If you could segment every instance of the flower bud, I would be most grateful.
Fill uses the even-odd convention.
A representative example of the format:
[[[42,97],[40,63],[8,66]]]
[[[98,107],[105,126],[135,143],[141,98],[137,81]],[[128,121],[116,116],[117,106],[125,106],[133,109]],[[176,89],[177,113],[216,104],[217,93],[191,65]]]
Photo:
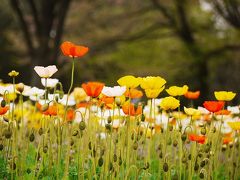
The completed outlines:
[[[134,150],[137,150],[138,146],[138,143],[136,142],[134,142],[133,147]]]
[[[24,84],[22,83],[20,83],[16,85],[16,90],[21,93],[24,91]]]
[[[79,124],[79,128],[81,131],[85,130],[86,126],[86,125],[85,121],[81,121]]]
[[[181,138],[183,142],[186,141],[187,137],[187,136],[184,132],[181,136]]]
[[[43,148],[43,152],[46,153],[47,153],[48,149],[48,146],[44,146]]]
[[[48,103],[44,104],[41,108],[41,111],[44,112],[47,110],[48,110],[49,106],[49,104]]]
[[[4,131],[4,134],[6,139],[10,139],[12,135],[12,131],[11,133],[10,129],[8,129]]]
[[[40,136],[43,134],[43,128],[39,128],[38,133]]]
[[[202,171],[199,175],[200,178],[203,179],[204,179],[204,173]]]
[[[33,142],[35,138],[34,134],[32,132],[29,137],[30,142]]]
[[[163,168],[164,172],[168,172],[168,164],[166,162],[163,164]]]
[[[206,135],[206,128],[204,127],[201,128],[201,133],[202,135]]]
[[[178,143],[178,141],[176,140],[173,141],[173,146],[176,147],[177,147]]]
[[[112,117],[110,115],[107,120],[107,121],[109,125],[112,121]]]
[[[103,165],[104,161],[102,157],[102,155],[98,160],[98,166],[101,167]]]
[[[1,102],[1,106],[2,108],[6,106],[6,101],[3,99]]]
[[[78,130],[74,130],[72,134],[72,136],[77,136],[78,134]]]
[[[1,152],[4,148],[3,144],[0,144],[0,150]]]

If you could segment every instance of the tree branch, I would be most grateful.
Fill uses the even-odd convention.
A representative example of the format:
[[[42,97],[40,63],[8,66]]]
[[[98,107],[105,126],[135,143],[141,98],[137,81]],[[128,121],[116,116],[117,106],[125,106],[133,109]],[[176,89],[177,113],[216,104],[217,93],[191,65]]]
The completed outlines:
[[[22,10],[20,8],[19,1],[17,0],[11,0],[10,3],[12,8],[16,13],[18,17],[20,24],[21,27],[23,31],[24,39],[25,37],[25,42],[29,52],[29,54],[32,54],[34,49],[32,39],[31,41],[31,36],[30,32],[28,28],[28,26],[23,14]]]

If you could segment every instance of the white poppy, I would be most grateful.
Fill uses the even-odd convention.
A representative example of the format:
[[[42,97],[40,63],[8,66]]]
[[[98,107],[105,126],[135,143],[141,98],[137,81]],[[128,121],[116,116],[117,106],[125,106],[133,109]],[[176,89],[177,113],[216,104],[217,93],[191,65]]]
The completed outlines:
[[[51,65],[46,67],[40,66],[35,66],[34,69],[38,75],[42,78],[49,78],[55,73],[58,71],[57,67],[55,65]]]
[[[47,78],[41,78],[41,82],[44,87],[47,86],[45,87],[51,88],[55,87],[59,81],[58,79],[54,79],[50,78],[46,79]]]
[[[38,87],[33,87],[29,89],[28,89],[25,91],[23,93],[24,96],[31,96],[29,97],[34,96],[36,97],[43,96],[45,92],[45,90],[37,88]]]
[[[75,100],[73,96],[69,96],[68,99],[67,107],[68,106],[74,106],[76,104]],[[67,95],[65,94],[62,99],[59,99],[59,103],[65,106],[67,101]]]
[[[102,95],[103,94],[109,97],[115,97],[123,95],[126,90],[126,87],[124,86],[120,87],[122,86],[107,87],[105,85],[102,91]]]
[[[3,93],[14,93],[14,88],[12,84],[7,84],[9,85],[0,85],[0,94],[3,95],[5,94]]]

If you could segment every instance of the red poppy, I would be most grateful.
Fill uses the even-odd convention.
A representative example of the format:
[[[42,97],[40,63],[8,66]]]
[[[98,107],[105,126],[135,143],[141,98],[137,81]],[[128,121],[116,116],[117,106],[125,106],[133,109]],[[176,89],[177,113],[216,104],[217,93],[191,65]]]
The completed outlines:
[[[73,58],[77,57],[81,57],[85,55],[89,50],[89,48],[84,46],[80,46],[76,45],[73,43],[66,41],[67,42],[63,42],[60,47],[62,51],[62,53],[66,56],[72,57]]]
[[[218,111],[214,114],[219,115],[227,115],[231,114],[231,111],[225,110],[222,110]]]
[[[43,112],[41,113],[45,115],[56,116],[57,114],[57,106],[56,105],[52,105],[50,106],[49,106],[47,110]]]
[[[67,121],[71,122],[72,121],[74,120],[75,116],[75,111],[73,109],[69,109],[67,112]]]
[[[197,143],[204,144],[206,139],[206,137],[204,136],[193,134],[189,134],[188,137],[190,141],[196,141]]]
[[[132,102],[131,105],[129,102],[125,102],[122,107],[123,112],[127,115],[136,116],[142,114],[142,105],[138,105],[136,108],[135,106]]]
[[[219,111],[223,109],[224,105],[224,102],[222,101],[205,101],[203,104],[204,107],[209,111],[214,113]]]
[[[200,95],[200,91],[194,91],[196,92],[190,91],[189,91],[185,94],[184,95],[186,98],[194,100],[194,99],[198,99]]]
[[[9,109],[9,107],[8,106],[2,107],[0,105],[0,115],[4,115]]]
[[[87,82],[89,83],[84,83],[83,82],[82,87],[88,96],[93,97],[98,97],[100,94],[104,86],[104,84],[99,82]]]

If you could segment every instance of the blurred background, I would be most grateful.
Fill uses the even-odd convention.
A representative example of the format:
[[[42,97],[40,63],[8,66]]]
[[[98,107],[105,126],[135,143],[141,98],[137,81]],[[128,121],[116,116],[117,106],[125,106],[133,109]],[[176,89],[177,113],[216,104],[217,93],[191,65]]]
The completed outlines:
[[[59,46],[65,40],[81,45],[89,46],[90,50],[87,56],[77,60],[77,69],[75,73],[75,87],[88,80],[102,81],[109,85],[116,85],[117,79],[124,75],[132,74],[138,76],[159,75],[165,78],[169,85],[189,85],[190,90],[201,90],[201,97],[205,99],[214,99],[213,94],[214,90],[227,90],[239,93],[240,89],[240,0],[170,0],[166,1],[158,0],[31,0],[1,0],[0,9],[0,77],[4,83],[12,81],[7,73],[13,69],[21,72],[16,81],[41,87],[40,79],[32,69],[37,65],[47,66],[55,63],[59,69],[54,77],[59,78],[67,90],[70,82],[71,59],[63,56],[60,51]],[[239,94],[232,103],[238,104],[239,100]]]

